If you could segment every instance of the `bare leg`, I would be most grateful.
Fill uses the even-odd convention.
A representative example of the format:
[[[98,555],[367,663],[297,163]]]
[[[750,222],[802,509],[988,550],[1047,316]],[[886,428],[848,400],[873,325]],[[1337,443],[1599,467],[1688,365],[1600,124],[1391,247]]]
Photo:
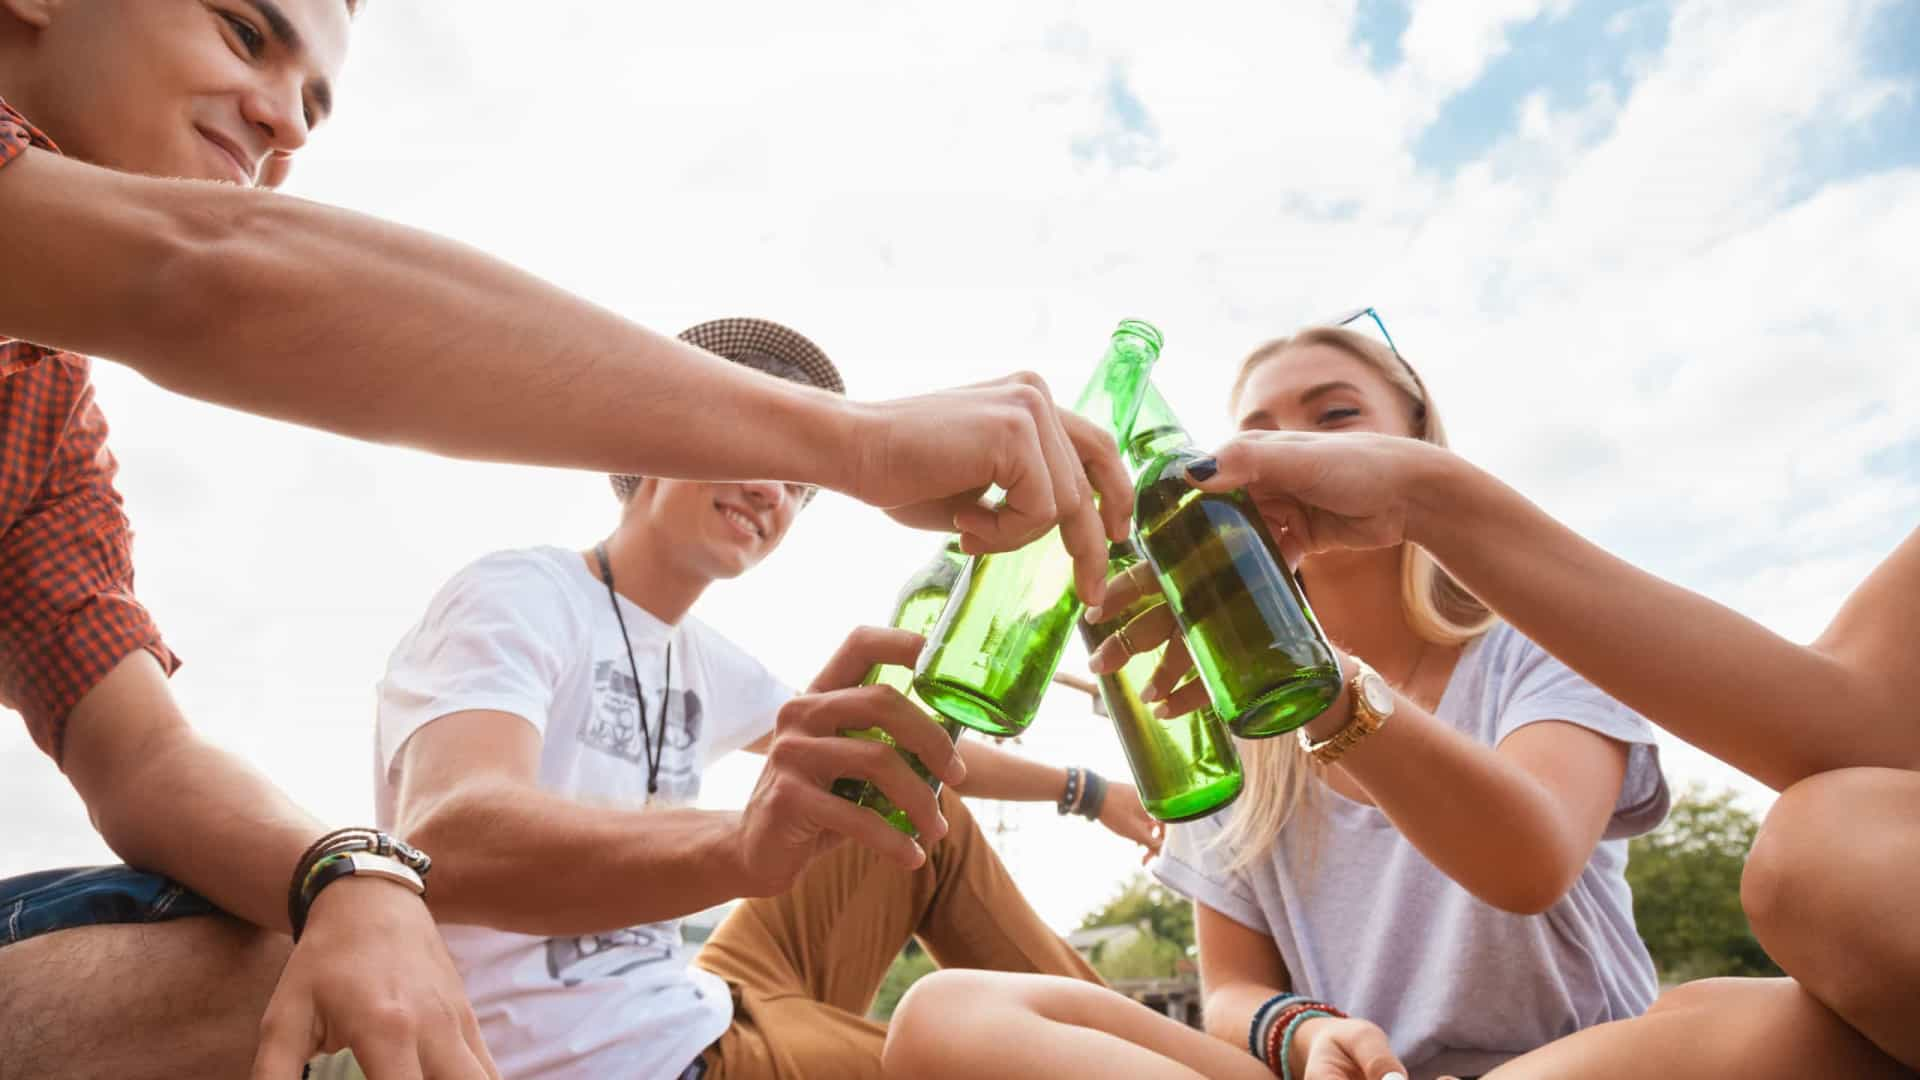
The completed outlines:
[[[91,926],[45,934],[0,949],[0,1080],[83,1080],[111,1076],[125,1080],[176,1080],[181,1077],[245,1077],[253,1060],[262,1013],[290,949],[290,941],[224,916],[199,916],[161,923]]]
[[[1920,930],[1920,772],[1855,767],[1814,776],[1786,790],[1770,812],[1752,852],[1742,883],[1742,899],[1757,936],[1776,961],[1818,999],[1885,1051],[1915,1070],[1920,1065]]]
[[[1610,1080],[1634,1076],[1686,1077],[1690,1080],[1800,1080],[1810,1077],[1845,1077],[1849,1080],[1897,1080],[1911,1075],[1788,979],[1716,979],[1687,984],[1664,995],[1645,1016],[1586,1029],[1510,1062],[1489,1074],[1486,1080]]]
[[[969,1080],[980,1077],[1045,1080],[1066,1076],[1127,1077],[1136,1080],[1272,1080],[1272,1073],[1241,1049],[1196,1031],[1107,989],[1071,978],[954,969],[937,972],[915,983],[892,1018],[884,1058],[887,1076],[920,1080]]]

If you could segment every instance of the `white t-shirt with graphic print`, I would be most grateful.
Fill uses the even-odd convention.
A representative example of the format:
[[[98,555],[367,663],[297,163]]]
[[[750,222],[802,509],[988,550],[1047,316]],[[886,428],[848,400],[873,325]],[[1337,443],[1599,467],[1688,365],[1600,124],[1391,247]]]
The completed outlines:
[[[777,709],[794,693],[751,657],[695,618],[671,627],[623,598],[618,601],[634,651],[632,666],[605,586],[575,550],[540,548],[491,554],[462,570],[435,596],[425,616],[397,645],[378,689],[376,799],[379,824],[392,826],[399,753],[409,737],[438,718],[469,710],[496,710],[523,718],[541,734],[540,787],[586,804],[633,809],[647,805],[647,770],[632,668],[636,665],[649,729],[658,733],[665,689],[671,684],[656,806],[684,806],[697,800],[703,770],[721,755],[750,744],[771,729]],[[689,965],[677,919],[597,935],[549,938],[450,924],[442,929],[490,1048],[507,1080],[598,1080],[605,1077],[676,1077],[731,1023],[731,998],[720,979]]]

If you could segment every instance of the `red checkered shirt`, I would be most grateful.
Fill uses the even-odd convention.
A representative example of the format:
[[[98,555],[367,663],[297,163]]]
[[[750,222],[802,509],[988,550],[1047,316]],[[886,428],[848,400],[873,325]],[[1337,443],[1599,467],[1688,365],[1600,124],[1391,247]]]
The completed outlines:
[[[180,663],[162,641],[156,623],[134,596],[130,527],[113,480],[118,466],[107,445],[107,423],[95,401],[88,358],[0,336],[0,704],[21,712],[36,743],[57,761],[63,757],[66,720],[73,707],[122,660],[140,648],[149,650],[170,674]],[[29,145],[57,154],[54,144],[0,100],[0,169],[22,156]]]

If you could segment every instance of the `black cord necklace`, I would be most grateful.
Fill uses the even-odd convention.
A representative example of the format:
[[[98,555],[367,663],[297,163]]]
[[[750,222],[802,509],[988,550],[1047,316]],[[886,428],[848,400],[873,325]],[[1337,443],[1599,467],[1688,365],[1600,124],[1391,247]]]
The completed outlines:
[[[594,549],[627,652],[634,684],[639,724],[647,768],[647,789],[650,797],[658,793],[658,781],[667,735],[666,731],[671,690],[672,636],[667,639],[663,679],[662,714],[657,741],[649,729],[646,704],[638,675],[634,652],[615,589],[613,574],[605,543],[600,541]]]

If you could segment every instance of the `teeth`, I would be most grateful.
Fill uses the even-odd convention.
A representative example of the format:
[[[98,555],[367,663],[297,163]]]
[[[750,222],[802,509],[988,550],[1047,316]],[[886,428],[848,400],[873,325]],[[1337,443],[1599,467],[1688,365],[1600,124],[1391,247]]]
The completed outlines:
[[[736,522],[746,529],[758,538],[763,537],[763,533],[759,526],[750,518],[738,511],[726,507],[722,507],[723,514],[731,520]]]

